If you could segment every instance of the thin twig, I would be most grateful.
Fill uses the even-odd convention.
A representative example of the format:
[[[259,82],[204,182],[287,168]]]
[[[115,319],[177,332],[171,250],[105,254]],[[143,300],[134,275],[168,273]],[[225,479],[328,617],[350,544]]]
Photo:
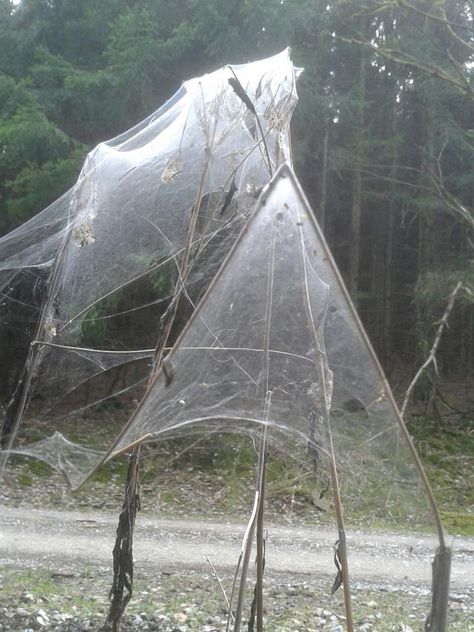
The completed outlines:
[[[228,598],[224,587],[221,580],[218,575],[216,570],[215,567],[207,554],[203,554],[206,559],[212,570],[213,574],[217,581],[219,585],[225,601],[228,608],[228,611],[231,617],[232,617],[231,605]]]
[[[258,486],[259,494],[259,507],[257,516],[256,535],[256,543],[257,553],[256,568],[257,574],[255,592],[256,628],[257,632],[263,632],[263,577],[265,565],[264,524],[265,488],[266,458],[267,430],[267,426],[265,425],[262,433],[259,458]]]
[[[458,282],[456,286],[450,295],[446,309],[440,321],[432,347],[426,360],[420,367],[411,382],[406,392],[400,414],[403,420],[404,419],[409,400],[414,388],[415,387],[423,372],[427,369],[430,364],[434,365],[436,372],[438,371],[436,361],[436,355],[441,339],[444,330],[447,325],[447,322],[455,303],[456,296],[463,287],[462,282]]]

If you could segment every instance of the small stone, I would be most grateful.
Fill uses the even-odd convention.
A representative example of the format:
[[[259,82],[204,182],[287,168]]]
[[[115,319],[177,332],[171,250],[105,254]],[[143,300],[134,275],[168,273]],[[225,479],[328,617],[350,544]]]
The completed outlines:
[[[373,608],[377,607],[377,603],[375,601],[371,600],[372,601],[368,601],[365,605],[368,607]]]
[[[46,612],[42,609],[40,609],[37,614],[36,617],[37,622],[42,626],[46,626],[50,624],[50,621],[48,616]]]
[[[20,616],[25,617],[29,616],[30,612],[26,609],[21,607],[17,607],[16,610],[16,614]]]
[[[162,622],[168,622],[170,621],[170,617],[164,614],[159,611],[155,611],[154,616],[155,619]]]

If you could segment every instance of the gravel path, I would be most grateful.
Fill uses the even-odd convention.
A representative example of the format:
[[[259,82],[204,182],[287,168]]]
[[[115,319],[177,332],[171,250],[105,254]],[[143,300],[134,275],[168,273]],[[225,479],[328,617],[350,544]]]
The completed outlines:
[[[107,610],[107,593],[111,577],[111,555],[117,518],[114,513],[43,510],[0,506],[0,631],[13,632],[99,630]],[[135,546],[137,588],[124,620],[123,630],[145,630],[161,632],[223,632],[226,618],[221,595],[205,557],[209,556],[229,589],[245,526],[180,520],[167,520],[148,514],[138,516]],[[357,533],[348,535],[354,604],[357,615],[357,630],[363,632],[403,631],[414,632],[421,630],[429,602],[430,564],[436,543],[431,537]],[[305,632],[320,630],[344,632],[344,615],[340,591],[332,597],[329,590],[335,575],[333,560],[334,532],[323,528],[270,526],[268,530],[266,592],[269,632]],[[451,630],[469,631],[474,629],[474,538],[454,538],[453,569],[451,591]]]
[[[114,514],[46,511],[0,506],[0,557],[3,563],[19,563],[23,565],[43,563],[63,565],[67,561],[86,563],[107,563],[110,559],[117,519]],[[245,525],[168,520],[138,516],[135,543],[135,558],[153,568],[170,571],[180,568],[199,569],[207,565],[204,555],[208,554],[217,568],[233,568],[238,556]],[[377,534],[352,533],[347,536],[352,575],[354,579],[398,583],[407,583],[429,587],[430,579],[430,564],[436,545],[436,539],[424,536],[409,536]],[[296,528],[276,526],[269,528],[267,551],[267,568],[271,573],[334,575],[333,550],[335,531],[318,528]],[[465,590],[471,588],[474,575],[474,539],[454,538],[453,550],[452,590]]]

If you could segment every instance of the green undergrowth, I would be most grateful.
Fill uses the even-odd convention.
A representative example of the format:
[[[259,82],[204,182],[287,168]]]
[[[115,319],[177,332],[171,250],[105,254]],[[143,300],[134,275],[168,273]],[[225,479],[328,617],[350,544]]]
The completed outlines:
[[[172,517],[193,517],[218,521],[223,519],[245,521],[253,502],[258,446],[258,439],[245,435],[209,433],[165,440],[143,447],[141,460],[142,506],[144,511],[157,512]],[[410,420],[409,427],[428,475],[447,530],[451,534],[473,536],[474,532],[474,484],[472,474],[474,462],[474,437],[472,428],[466,423],[437,424],[429,419],[418,417]],[[304,448],[286,440],[282,442],[270,441],[266,473],[267,519],[271,522],[289,523],[334,524],[334,502],[328,479],[327,464],[322,459],[317,469]],[[406,525],[407,513],[411,528],[426,530],[429,516],[423,493],[419,493],[419,510],[413,488],[400,484],[390,487],[390,472],[380,468],[381,461],[371,457],[369,449],[358,461],[354,458],[348,462],[357,463],[357,469],[340,466],[340,484],[347,525],[397,531]],[[74,497],[83,507],[87,504],[91,485],[95,491],[94,507],[114,508],[120,506],[127,469],[127,459],[123,457],[102,466]],[[104,450],[116,434],[122,422],[110,410],[106,415],[103,411],[94,417],[55,428],[77,443]],[[35,483],[48,481],[52,474],[51,468],[39,460],[14,457],[11,462],[17,467],[17,484],[27,493],[30,488],[33,493]],[[342,451],[359,450],[355,443],[355,437],[347,437],[347,445],[338,445]],[[56,494],[55,504],[59,505],[63,496]],[[100,495],[111,502],[102,506]],[[392,456],[387,448],[387,463]],[[403,474],[403,465],[397,472]]]
[[[435,424],[432,420],[424,418],[414,418],[409,425],[409,429],[413,436],[442,515],[444,525],[449,533],[463,535],[474,536],[474,428],[472,424],[464,423],[455,423],[440,425]]]
[[[232,512],[238,512],[243,517],[247,515],[253,499],[257,451],[257,446],[246,436],[215,435],[205,440],[182,439],[164,442],[144,450],[142,483],[146,491],[157,494],[156,499],[162,511],[172,514],[178,506],[182,515],[195,513],[200,517],[232,516]],[[341,469],[340,478],[342,498],[348,526],[398,531],[409,525],[411,530],[433,531],[430,512],[422,490],[414,489],[407,484],[391,485],[388,471],[381,472],[380,463],[368,455],[357,473]],[[284,450],[269,446],[266,475],[267,518],[271,521],[291,523],[330,524],[334,522],[334,502],[325,466],[315,473],[303,451],[289,447]],[[462,535],[474,535],[472,516],[468,509],[472,506],[472,492],[469,469],[473,465],[465,446],[459,443],[447,448],[430,433],[435,445],[428,450],[426,441],[421,453],[436,495],[448,533]],[[201,495],[205,505],[194,502]],[[435,459],[437,464],[434,469],[430,458]]]
[[[214,434],[206,438],[182,438],[161,442],[153,447],[144,447],[142,463],[142,489],[151,496],[154,490],[161,509],[166,513],[173,513],[177,506],[181,512],[214,519],[237,516],[246,519],[254,497],[258,445],[256,440],[244,435]],[[299,459],[287,452],[269,445],[266,472],[267,515],[270,520],[290,522],[294,519],[303,520],[306,516],[313,522],[325,522],[326,499],[315,504],[324,483],[307,468],[307,464],[303,458]]]

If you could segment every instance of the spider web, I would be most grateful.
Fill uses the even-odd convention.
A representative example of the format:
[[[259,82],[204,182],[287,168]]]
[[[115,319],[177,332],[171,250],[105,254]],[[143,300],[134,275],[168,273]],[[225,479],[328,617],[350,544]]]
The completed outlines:
[[[317,461],[319,472],[327,471],[328,429],[330,425],[337,455],[347,515],[361,524],[371,525],[378,520],[413,527],[430,524],[428,504],[422,492],[419,476],[403,435],[401,423],[392,395],[310,208],[291,169],[283,165],[261,197],[254,213],[175,345],[166,357],[166,365],[157,371],[144,398],[106,456],[106,461],[144,441],[193,432],[255,432],[257,427],[267,426],[269,435],[290,451],[299,444]]]
[[[246,220],[262,187],[268,182],[271,172],[284,160],[290,160],[289,123],[297,99],[295,83],[298,75],[286,50],[274,57],[242,66],[225,67],[205,76],[187,81],[169,101],[139,125],[112,140],[101,144],[88,155],[76,185],[42,213],[0,240],[0,340],[8,358],[26,359],[26,369],[8,410],[6,423],[11,431],[10,448],[24,415],[49,419],[67,415],[72,427],[82,419],[73,413],[130,391],[130,399],[139,395],[150,372],[162,317],[178,293],[182,296],[172,332],[175,337],[215,273]],[[236,75],[256,110],[253,114],[235,92],[229,82]],[[21,361],[11,371],[6,381],[18,382]]]

